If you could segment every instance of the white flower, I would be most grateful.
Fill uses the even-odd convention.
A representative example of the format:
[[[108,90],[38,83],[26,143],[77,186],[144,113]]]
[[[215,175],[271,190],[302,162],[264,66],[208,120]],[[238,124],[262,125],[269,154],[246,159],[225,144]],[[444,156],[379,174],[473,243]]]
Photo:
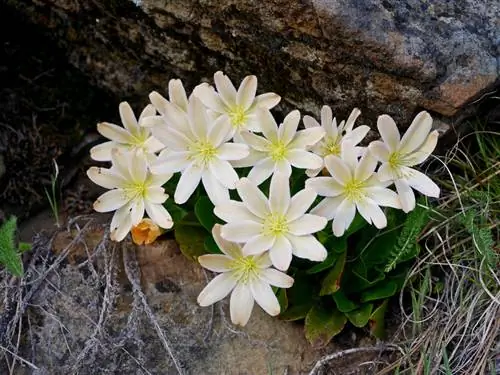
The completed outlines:
[[[324,260],[327,255],[326,248],[311,234],[323,229],[328,221],[323,217],[305,213],[316,197],[314,190],[304,189],[291,198],[288,176],[278,173],[271,178],[269,199],[262,193],[256,185],[246,178],[242,178],[236,188],[243,202],[231,201],[215,206],[214,213],[228,223],[222,226],[221,234],[226,240],[240,243],[244,243],[243,252],[246,255],[260,254],[269,250],[270,259],[275,267],[283,271],[287,270],[292,259],[292,253],[298,257],[318,261]]]
[[[115,211],[110,227],[112,240],[121,241],[133,227],[142,220],[145,211],[156,224],[164,228],[171,228],[173,224],[171,216],[162,205],[168,197],[161,186],[171,178],[172,174],[153,175],[149,172],[145,155],[135,152],[122,152],[118,150],[112,150],[112,165],[111,169],[92,167],[87,171],[88,177],[95,183],[110,190],[99,197],[94,204],[94,209],[99,212],[106,212]]]
[[[427,112],[421,111],[415,118],[402,138],[394,121],[389,115],[379,115],[377,126],[384,142],[374,141],[369,145],[369,149],[377,159],[383,162],[378,171],[379,178],[383,181],[394,181],[397,190],[400,198],[402,207],[405,212],[409,212],[415,208],[415,196],[412,188],[427,196],[439,198],[440,189],[428,176],[410,167],[420,164],[425,161],[436,147],[438,136],[438,131],[431,131],[432,123],[432,118]]]
[[[151,135],[151,130],[141,126],[147,117],[156,115],[156,111],[152,105],[146,106],[139,118],[138,122],[130,106],[127,102],[122,102],[119,106],[120,117],[124,128],[110,123],[105,122],[97,124],[97,130],[105,137],[111,140],[93,147],[90,151],[92,159],[99,161],[109,161],[112,159],[111,154],[112,149],[117,149],[127,151],[140,151],[148,155],[148,159],[157,152],[163,149],[164,145],[157,139]]]
[[[353,220],[357,210],[366,221],[380,229],[387,225],[387,220],[384,213],[379,206],[385,206],[400,208],[400,204],[396,193],[387,188],[387,183],[380,182],[374,172],[378,161],[368,152],[358,161],[355,148],[346,141],[342,148],[342,159],[336,156],[330,155],[325,158],[325,166],[332,177],[319,177],[311,178],[306,181],[306,187],[315,191],[318,195],[326,197],[310,212],[328,219],[333,219],[332,226],[333,233],[337,236],[342,236],[349,227]]]
[[[267,110],[257,110],[257,117],[260,123],[264,137],[248,132],[242,132],[240,135],[244,142],[250,146],[251,148],[249,157],[235,164],[237,166],[254,166],[247,177],[258,185],[259,185],[275,172],[279,171],[290,177],[292,170],[291,166],[303,169],[313,169],[320,168],[323,164],[322,158],[315,154],[306,150],[307,147],[316,144],[324,135],[325,131],[320,127],[315,127],[308,129],[297,131],[297,128],[300,121],[300,113],[297,109],[288,114],[279,128],[270,112]]]
[[[175,202],[179,204],[185,203],[194,192],[201,180],[209,198],[215,204],[230,198],[228,189],[234,189],[239,177],[228,160],[237,160],[245,157],[249,154],[248,146],[243,144],[227,143],[231,136],[231,126],[227,116],[221,116],[215,121],[210,119],[206,109],[197,97],[192,96],[187,107],[187,113],[171,112],[172,104],[167,104],[165,115],[173,126],[166,127],[162,133],[157,135],[167,148],[160,155],[157,162],[151,165],[152,172],[159,174],[181,172],[181,176],[174,195]]]
[[[202,306],[208,306],[222,299],[231,293],[230,304],[230,313],[233,324],[244,326],[249,320],[255,301],[270,315],[274,316],[280,314],[280,305],[270,285],[282,288],[288,288],[292,286],[294,281],[291,277],[271,267],[271,262],[267,253],[256,256],[244,256],[238,244],[229,242],[223,239],[220,234],[220,225],[216,224],[213,229],[212,234],[217,244],[224,255],[210,254],[198,257],[199,263],[205,268],[222,274],[216,276],[202,291],[198,297],[198,303]]]
[[[336,118],[333,118],[331,107],[323,106],[321,112],[321,126],[315,119],[310,116],[305,115],[303,121],[306,128],[310,128],[322,126],[326,133],[323,139],[310,149],[311,151],[324,158],[329,155],[341,156],[341,150],[343,141],[350,141],[355,146],[362,141],[370,129],[367,125],[363,125],[353,129],[355,121],[362,112],[357,108],[353,109],[347,120],[342,122],[337,126]],[[310,169],[305,172],[310,177],[314,177],[320,172],[322,168]],[[358,155],[362,154],[363,148],[357,146]]]
[[[257,78],[253,75],[245,77],[241,83],[237,91],[229,78],[220,71],[214,73],[214,80],[217,91],[211,86],[206,83],[201,84],[194,89],[193,94],[199,97],[208,108],[217,114],[228,116],[234,131],[248,130],[257,132],[261,131],[259,122],[256,116],[256,109],[261,108],[270,109],[277,105],[281,98],[276,93],[267,93],[256,96],[257,82]]]

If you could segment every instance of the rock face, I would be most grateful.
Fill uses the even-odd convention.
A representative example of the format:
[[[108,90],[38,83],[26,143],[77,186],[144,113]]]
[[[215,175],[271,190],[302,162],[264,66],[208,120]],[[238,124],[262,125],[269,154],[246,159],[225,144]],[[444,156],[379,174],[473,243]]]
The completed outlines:
[[[305,340],[302,325],[280,321],[265,314],[257,305],[248,324],[244,329],[233,326],[230,322],[227,301],[208,308],[201,308],[196,302],[197,296],[212,276],[205,274],[202,268],[182,255],[173,240],[163,240],[149,246],[138,247],[127,241],[117,244],[107,240],[106,225],[97,224],[97,220],[108,220],[104,214],[81,220],[68,231],[62,230],[51,241],[35,239],[32,263],[27,267],[26,278],[20,281],[20,295],[12,294],[18,288],[7,280],[0,287],[5,305],[0,304],[0,344],[28,361],[29,366],[9,361],[14,368],[14,374],[61,375],[74,374],[87,375],[120,374],[124,375],[215,374],[308,374],[322,356],[337,351],[340,345],[332,343],[320,350],[314,348]],[[347,356],[348,362],[342,364],[344,370],[354,370],[360,363],[374,360],[379,354],[375,351]],[[4,363],[0,362],[0,373],[10,373]],[[23,319],[13,315],[23,309]],[[16,326],[22,331],[19,342]],[[374,342],[364,338],[365,346]],[[27,301],[16,306],[15,301]],[[12,324],[5,325],[9,317]],[[17,326],[21,320],[25,324]]]
[[[498,84],[499,71],[500,5],[497,0],[459,0],[451,2],[410,0],[370,0],[356,1],[334,0],[272,0],[261,2],[246,0],[191,0],[179,1],[145,0],[141,1],[109,0],[6,0],[9,4],[35,23],[43,26],[67,52],[70,62],[88,75],[91,80],[123,98],[145,101],[149,90],[165,88],[169,78],[181,77],[190,90],[202,79],[210,80],[215,70],[223,70],[237,81],[247,74],[256,74],[259,78],[261,91],[274,91],[283,97],[281,111],[297,108],[317,115],[322,104],[332,105],[343,117],[356,105],[364,111],[363,123],[373,124],[378,114],[389,113],[406,126],[416,111],[423,108],[446,117],[460,117],[463,106]]]

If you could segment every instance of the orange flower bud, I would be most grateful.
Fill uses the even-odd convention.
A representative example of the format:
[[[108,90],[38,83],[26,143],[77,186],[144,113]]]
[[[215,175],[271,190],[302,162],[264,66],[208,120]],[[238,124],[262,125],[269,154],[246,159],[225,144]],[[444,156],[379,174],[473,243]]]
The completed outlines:
[[[149,244],[153,243],[156,239],[156,238],[162,234],[162,229],[149,218],[143,218],[139,224],[131,229],[132,239],[134,243],[138,245]]]

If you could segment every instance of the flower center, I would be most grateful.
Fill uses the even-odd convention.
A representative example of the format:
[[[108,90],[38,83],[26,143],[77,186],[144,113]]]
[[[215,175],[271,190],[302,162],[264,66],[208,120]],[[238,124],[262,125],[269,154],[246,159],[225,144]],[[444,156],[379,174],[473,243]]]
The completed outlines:
[[[340,142],[336,139],[330,137],[325,140],[325,141],[322,147],[322,150],[323,156],[331,155],[340,156],[341,151]]]
[[[364,185],[363,181],[360,181],[353,179],[347,183],[344,187],[344,191],[347,199],[348,199],[353,202],[354,202],[358,201],[362,199],[364,195],[362,189]]]
[[[193,153],[192,157],[196,159],[203,167],[212,160],[217,154],[217,148],[213,146],[213,144],[207,141],[199,141],[193,145],[192,149]]]
[[[269,235],[276,236],[281,235],[288,232],[288,224],[287,220],[285,216],[281,214],[277,214],[273,213],[266,218],[264,222],[264,234]]]
[[[394,152],[390,154],[388,161],[388,163],[392,169],[396,169],[400,167],[402,164],[401,156],[398,152]]]
[[[287,151],[286,146],[283,142],[279,141],[276,141],[278,142],[272,144],[270,148],[270,157],[271,157],[273,161],[280,161],[285,159]]]
[[[241,257],[236,259],[232,262],[231,267],[233,269],[234,275],[240,283],[248,283],[252,279],[257,276],[258,271],[258,267],[254,257],[250,256],[251,257]]]
[[[246,123],[247,117],[244,108],[240,106],[236,106],[232,108],[228,114],[231,122],[232,126],[236,128],[239,128]]]
[[[126,194],[127,198],[131,199],[138,198],[144,198],[146,194],[147,190],[147,184],[143,182],[139,183],[134,183],[129,185],[124,189]]]

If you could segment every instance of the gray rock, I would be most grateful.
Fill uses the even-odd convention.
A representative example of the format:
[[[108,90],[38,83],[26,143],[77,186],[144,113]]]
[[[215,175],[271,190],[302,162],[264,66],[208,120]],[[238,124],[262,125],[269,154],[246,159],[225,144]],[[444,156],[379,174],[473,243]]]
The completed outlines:
[[[500,5],[496,0],[472,1],[365,0],[361,1],[329,0],[288,1],[274,0],[259,3],[248,0],[193,0],[179,1],[145,0],[133,3],[128,1],[8,0],[9,4],[49,31],[66,50],[71,63],[86,73],[93,82],[112,91],[121,97],[144,102],[149,91],[165,88],[169,78],[181,77],[190,90],[202,79],[210,81],[215,70],[225,70],[236,82],[251,72],[260,78],[260,90],[277,92],[284,98],[280,108],[283,112],[295,107],[317,115],[322,104],[332,105],[336,112],[345,117],[355,105],[364,110],[363,122],[373,125],[377,115],[388,112],[406,127],[416,111],[423,108],[446,117],[458,116],[467,103],[498,84],[499,71]]]

